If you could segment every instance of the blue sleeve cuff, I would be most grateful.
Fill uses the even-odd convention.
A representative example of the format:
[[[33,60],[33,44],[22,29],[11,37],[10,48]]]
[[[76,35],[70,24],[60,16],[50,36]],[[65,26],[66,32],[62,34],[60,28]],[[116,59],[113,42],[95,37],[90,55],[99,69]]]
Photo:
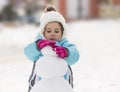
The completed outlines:
[[[34,61],[38,60],[40,55],[42,54],[41,51],[38,50],[35,43],[33,43],[29,44],[26,48],[25,46],[24,53],[27,57],[29,59],[34,62]]]
[[[80,56],[78,51],[75,49],[67,47],[68,49],[68,56],[65,60],[67,61],[68,65],[72,65],[78,61],[79,57]]]

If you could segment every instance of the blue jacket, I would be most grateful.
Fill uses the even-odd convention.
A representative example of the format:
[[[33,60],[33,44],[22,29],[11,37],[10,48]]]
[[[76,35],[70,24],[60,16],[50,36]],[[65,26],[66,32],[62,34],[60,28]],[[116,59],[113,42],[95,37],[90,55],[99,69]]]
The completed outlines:
[[[68,42],[69,41],[65,38],[64,38],[60,41],[58,41],[57,40],[56,45],[61,46],[62,46],[68,49],[68,57],[64,59],[67,61],[68,65],[71,65],[77,62],[79,58],[79,53],[76,48],[75,45],[72,44]],[[38,60],[41,56],[43,56],[41,52],[41,51],[38,50],[36,45],[36,41],[39,39],[44,39],[39,35],[41,34],[38,34],[35,39],[35,41],[31,43],[27,46],[24,48],[24,53],[28,58],[29,59],[34,62]]]

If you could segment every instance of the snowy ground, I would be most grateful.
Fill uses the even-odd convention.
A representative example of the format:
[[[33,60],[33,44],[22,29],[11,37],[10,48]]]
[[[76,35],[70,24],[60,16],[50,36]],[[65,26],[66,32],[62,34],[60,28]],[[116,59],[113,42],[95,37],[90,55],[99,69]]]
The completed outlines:
[[[118,20],[102,20],[82,21],[77,22],[68,24],[68,37],[71,42],[75,43],[79,51],[81,56],[79,62],[78,62],[72,66],[74,74],[74,88],[75,92],[120,92],[120,19],[116,19]],[[29,42],[32,42],[35,36],[38,32],[37,28],[31,25],[19,26],[16,28],[9,28],[1,24],[0,25],[0,92],[27,92],[28,84],[27,86],[27,81],[30,74],[31,73],[32,63],[24,56],[23,49]]]

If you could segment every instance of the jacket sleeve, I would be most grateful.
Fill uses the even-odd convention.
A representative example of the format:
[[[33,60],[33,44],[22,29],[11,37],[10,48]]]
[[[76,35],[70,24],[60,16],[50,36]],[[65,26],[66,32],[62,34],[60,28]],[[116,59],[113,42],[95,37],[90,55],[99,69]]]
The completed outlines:
[[[38,60],[41,55],[42,57],[42,55],[41,51],[38,50],[36,45],[36,41],[39,39],[42,39],[39,33],[38,33],[36,37],[35,38],[34,42],[27,45],[24,49],[24,53],[27,57],[29,59],[34,62]]]
[[[34,62],[38,60],[40,55],[41,57],[42,55],[41,51],[38,50],[36,46],[36,43],[34,42],[28,45],[24,48],[24,53],[27,57],[29,59]]]
[[[63,44],[63,47],[67,48],[68,52],[68,57],[64,59],[67,61],[68,65],[72,65],[77,62],[80,56],[80,55],[74,44],[71,44],[67,42],[68,43]]]

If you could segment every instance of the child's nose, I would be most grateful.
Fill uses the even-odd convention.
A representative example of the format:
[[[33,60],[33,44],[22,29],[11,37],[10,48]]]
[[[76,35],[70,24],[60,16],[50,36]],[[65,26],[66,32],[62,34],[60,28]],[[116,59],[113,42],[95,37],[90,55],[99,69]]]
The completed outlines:
[[[55,36],[55,34],[53,33],[51,33],[51,36]]]

